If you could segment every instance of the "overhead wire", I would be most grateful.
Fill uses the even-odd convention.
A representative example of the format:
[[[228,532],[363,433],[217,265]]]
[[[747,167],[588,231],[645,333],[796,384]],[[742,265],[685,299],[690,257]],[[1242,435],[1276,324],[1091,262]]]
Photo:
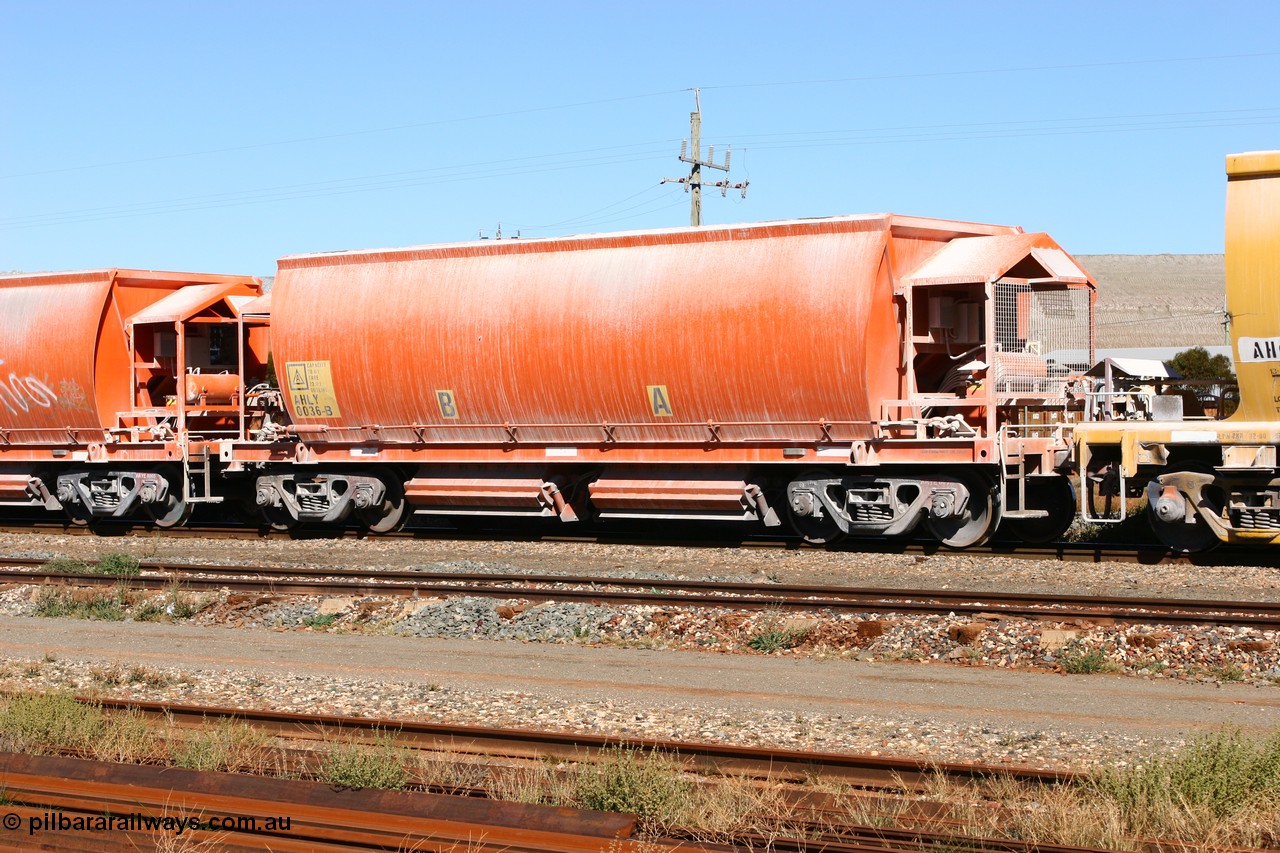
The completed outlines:
[[[666,159],[657,146],[675,141],[668,139],[443,167],[403,171],[203,195],[0,218],[0,230],[79,223],[124,217],[187,211],[429,185],[469,179],[475,180]],[[984,140],[1012,138],[1162,131],[1280,124],[1280,107],[1235,110],[1097,117],[1101,124],[1081,124],[1074,127],[1024,127],[982,132],[953,131],[957,127],[988,127],[1008,123],[994,122],[959,125],[915,126],[923,130],[941,129],[945,132],[805,139],[806,136],[828,137],[832,133],[862,133],[857,130],[835,131],[808,131],[735,137],[760,140],[749,145],[752,150],[778,150],[865,145]],[[1019,125],[1095,120],[1088,118],[1058,119],[1022,120]],[[1108,123],[1121,118],[1154,118],[1154,122]],[[1169,115],[1183,116],[1182,121],[1164,121]],[[532,226],[527,230],[545,230],[555,226]],[[568,225],[592,213],[564,221]],[[878,133],[895,128],[877,128],[870,132]]]
[[[807,131],[785,131],[770,133],[744,134],[740,133],[722,134],[735,140],[769,139],[777,137],[816,136],[853,133],[900,132],[920,130],[958,130],[968,128],[987,128],[1087,122],[1150,119],[1196,119],[1205,120],[1209,117],[1256,113],[1268,113],[1280,110],[1280,106],[1155,113],[1110,114],[1065,117],[1061,118],[1046,117],[1031,119],[1009,119],[994,121],[890,126]]]
[[[422,175],[418,172],[390,173],[395,179],[377,176],[368,176],[214,194],[139,202],[103,207],[0,219],[0,230],[14,230],[44,226],[74,224],[132,217],[223,208],[236,206],[434,185],[464,181],[525,175],[666,159],[664,154],[654,152],[619,154],[527,165],[458,170],[438,175]],[[402,176],[415,174],[420,177],[405,180]]]
[[[689,89],[677,89],[650,93],[626,95],[608,98],[449,118],[310,136],[258,142],[250,144],[191,151],[152,155],[146,157],[92,164],[82,164],[45,170],[0,175],[0,180],[137,164],[167,160],[243,151],[368,135],[521,115],[650,98],[682,93]]]
[[[530,114],[660,97],[693,91],[694,87],[673,89],[463,116],[459,116],[316,135],[255,142],[248,144],[180,152],[173,152],[102,163],[79,164],[48,169],[0,175],[0,180],[103,168],[315,142]],[[1015,66],[979,69],[950,69],[941,71],[864,75],[845,77],[707,85],[695,87],[702,90],[722,90],[820,85],[999,74],[1010,74],[1112,67],[1201,62],[1278,57],[1280,52],[1154,58],[1050,65]]]
[[[272,186],[268,187],[159,200],[153,203],[183,202],[207,199],[211,200],[251,193],[298,189],[361,181],[377,180],[426,174],[434,172],[451,172],[462,175],[479,173],[487,169],[504,167],[511,164],[608,152],[622,152],[634,149],[651,149],[655,145],[671,143],[670,139],[613,146],[608,146],[501,159],[393,172],[377,173],[366,175]],[[66,211],[57,211],[33,216],[49,216],[124,209],[152,203],[148,201]],[[26,217],[0,217],[1,223]],[[644,150],[630,152],[626,156],[648,153]],[[584,158],[581,162],[599,158]]]
[[[638,197],[660,189],[660,184],[654,182],[642,190],[605,206],[588,212],[588,213],[551,223],[531,226],[515,226],[522,231],[530,231],[545,230],[572,224],[618,206]],[[624,208],[628,210],[633,208]]]
[[[171,213],[206,210],[292,200],[330,197],[385,190],[444,184],[478,179],[476,175],[457,175],[417,180],[377,183],[320,191],[278,192],[246,196],[208,204],[158,204],[148,208],[97,214],[89,216],[71,216],[58,220],[25,223],[21,222],[0,225],[0,230],[17,230],[44,226],[71,224]],[[539,168],[489,174],[480,177],[508,177],[512,175],[554,172],[582,168],[582,163],[569,163]],[[654,155],[649,157],[605,160],[596,165],[614,165],[618,163],[666,159],[662,156]]]
[[[1017,138],[1063,137],[1112,133],[1133,133],[1230,127],[1271,126],[1280,123],[1280,113],[1275,116],[1245,120],[1173,125],[1145,125],[1081,127],[1068,129],[1044,129],[1002,133],[959,133],[928,135],[907,135],[817,140],[800,140],[759,143],[751,146],[753,150],[780,150],[839,147],[863,145],[901,144],[917,142],[953,142],[995,140]]]
[[[218,193],[0,218],[0,231],[131,217],[412,187],[471,179],[484,179],[657,159],[661,156],[646,147],[672,141],[658,141],[441,167],[384,173]],[[820,131],[800,131],[734,136],[736,140],[750,141],[752,149],[777,150],[864,145],[979,140],[1006,138],[1272,125],[1280,122],[1276,107],[1245,109],[1057,118]],[[692,90],[677,89],[357,130],[199,151],[165,154],[105,164],[88,164],[0,177],[5,178],[70,171],[295,144],[663,96]],[[971,69],[702,86],[704,90],[830,84],[866,81],[1061,70],[1274,57],[1280,52],[1273,52],[980,69]],[[546,230],[583,221],[647,192],[642,191],[603,208],[553,224],[529,226],[523,230]],[[555,158],[631,150],[631,155],[584,157],[570,163],[555,162]],[[527,162],[528,168],[501,165]],[[1074,127],[1053,126],[1074,123]]]
[[[1167,314],[1159,317],[1130,320],[1095,322],[1096,327],[1106,327],[1158,323],[1164,323],[1174,320],[1189,319],[1207,317],[1214,317],[1220,320],[1225,316],[1221,310],[1214,311],[1171,314]]]
[[[822,85],[841,83],[920,79],[995,74],[1025,73],[1043,71],[1072,70],[1113,67],[1280,57],[1280,52],[1261,52],[1258,53],[1156,58],[1128,60],[1111,60],[1099,62],[977,69],[954,69],[946,71],[867,75],[848,77],[728,84],[717,84],[698,86],[702,91],[713,90]]]
[[[683,196],[680,191],[672,189],[661,198],[652,200],[641,205],[634,206],[637,208],[667,202],[657,207],[652,207],[627,216],[621,216],[604,219],[600,219],[577,223],[577,227],[606,225],[631,220],[688,204],[683,198],[677,198],[673,201],[669,200],[674,196]],[[626,208],[630,210],[635,208]]]

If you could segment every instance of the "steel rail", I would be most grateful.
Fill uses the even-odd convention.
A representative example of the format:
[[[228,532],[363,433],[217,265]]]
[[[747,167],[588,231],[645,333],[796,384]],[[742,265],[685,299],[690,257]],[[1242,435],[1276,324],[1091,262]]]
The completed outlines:
[[[969,614],[1065,621],[1073,619],[1112,620],[1136,623],[1245,626],[1270,629],[1280,627],[1280,602],[1270,602],[921,589],[839,587],[547,574],[400,571],[186,564],[145,562],[140,567],[155,574],[124,576],[0,568],[0,583],[48,582],[161,589],[176,583],[190,590],[228,589],[257,594],[428,596],[463,595],[506,599],[562,600],[667,606],[908,613],[932,615]],[[30,558],[0,556],[0,565],[40,566],[46,561]]]
[[[531,853],[597,853],[631,835],[635,819],[628,815],[543,807],[408,791],[338,790],[323,783],[135,765],[120,765],[74,758],[3,753],[0,758],[9,813],[24,809],[23,821],[61,813],[69,818],[142,815],[153,817],[243,817],[259,823],[253,832],[223,827],[213,836],[198,834],[196,840],[214,839],[219,850],[235,849],[285,851],[423,850],[525,851]],[[22,838],[45,849],[65,845],[65,849],[128,849],[115,832],[85,833],[54,826],[51,833],[62,840],[56,845],[42,833]],[[148,841],[147,847],[156,847],[159,833],[125,828],[121,831],[131,842]],[[269,818],[289,817],[289,829],[266,829]],[[704,845],[660,844],[660,849],[702,851]]]
[[[378,847],[385,834],[375,837],[372,847],[360,832],[386,833],[384,814],[472,821],[479,815],[483,821],[485,845],[464,847],[476,851],[492,849],[490,842],[503,845],[496,849],[519,851],[559,850],[568,853],[579,850],[626,851],[634,848],[617,840],[629,836],[634,824],[632,816],[524,806],[464,796],[430,795],[425,809],[419,802],[408,807],[402,796],[412,797],[413,792],[352,792],[376,796],[374,804],[348,802],[336,804],[339,809],[358,807],[375,814],[373,821],[357,827],[334,812],[335,804],[327,797],[316,803],[317,783],[288,782],[289,789],[301,789],[304,797],[288,796],[288,810],[296,814],[299,803],[324,809],[326,821],[320,831],[332,833],[332,824],[337,820],[348,833],[341,846],[307,846],[294,835],[285,838],[273,837],[268,849],[282,851],[301,849],[330,850],[377,849],[454,850],[448,846]],[[671,839],[653,839],[638,843],[634,849],[649,851],[742,851],[768,849],[781,853],[913,853],[917,851],[964,850],[976,853],[1104,853],[1097,849],[968,836],[956,822],[914,815],[892,827],[814,820],[802,839],[772,836],[736,835],[731,844],[707,844]],[[185,725],[206,725],[210,720],[235,719],[286,737],[311,740],[331,736],[334,721],[348,738],[354,733],[379,738],[392,734],[402,746],[431,749],[420,737],[406,738],[406,733],[422,735],[421,729],[454,731],[463,727],[425,726],[412,722],[249,711],[158,703],[88,700],[83,700],[112,711],[131,711]],[[154,799],[136,798],[137,774],[159,774],[167,789],[183,795],[191,790],[190,779],[200,777],[199,790],[227,791],[225,780],[231,779],[230,790],[237,795],[251,797],[255,806],[270,813],[270,803],[285,802],[273,780],[232,774],[203,774],[112,765],[129,778],[129,805],[135,812],[139,803],[155,807]],[[1031,784],[1052,784],[1073,780],[1073,774],[1022,768],[985,767],[965,764],[951,765],[875,758],[889,787],[910,789],[911,774],[903,772],[904,762],[932,774],[942,773],[962,781],[1006,775]],[[106,775],[100,767],[86,774],[83,762],[54,766],[53,790],[64,798],[49,800],[49,783],[37,786],[40,802],[64,810],[78,807],[66,792],[82,792],[84,778],[101,782]],[[523,844],[512,844],[506,835],[488,828],[493,826],[569,834],[570,841],[586,840],[586,846],[576,846],[556,837],[551,848],[539,846],[544,839],[526,837]],[[575,742],[573,754],[539,751],[528,757],[541,758],[551,754],[576,760],[598,750],[599,737],[570,735]],[[789,751],[751,750],[760,754],[768,778],[776,781],[784,767],[776,759],[800,754]],[[79,805],[90,814],[123,809],[125,804],[120,799]],[[1184,849],[1184,844],[1143,841],[1138,849],[1167,851]],[[509,745],[526,732],[498,729],[483,729]],[[702,744],[678,744],[676,749],[662,750],[688,760]],[[176,807],[190,812],[186,799],[171,795],[163,802],[166,811]],[[819,769],[819,763],[809,762],[799,779],[810,780]],[[23,802],[22,767],[18,767],[19,779],[13,801]],[[445,836],[433,824],[429,831],[430,840],[440,843]],[[234,850],[263,848],[227,843],[218,849]],[[458,739],[449,739],[449,750],[460,752]],[[0,754],[0,764],[7,772],[14,769]],[[270,785],[270,796],[263,797],[259,785]],[[822,758],[822,753],[805,753],[810,758]],[[303,826],[307,828],[309,811],[303,814]],[[45,843],[41,849],[58,849],[56,845]],[[330,795],[344,795],[325,785]],[[443,816],[436,808],[446,800]],[[711,772],[722,772],[724,765],[716,765]],[[87,849],[74,843],[66,849]],[[260,814],[240,809],[235,814]],[[226,805],[217,814],[228,813]],[[255,780],[245,784],[233,780]],[[489,803],[488,809],[475,804]],[[409,837],[401,830],[400,839]]]
[[[320,740],[338,734],[376,739],[392,735],[400,747],[502,758],[579,760],[613,750],[624,749],[669,754],[701,772],[778,780],[805,780],[817,775],[854,786],[876,789],[907,787],[918,791],[940,774],[960,782],[1009,777],[1026,782],[1057,784],[1077,779],[1075,773],[1027,767],[952,763],[868,755],[751,747],[706,742],[627,738],[590,734],[434,723],[422,721],[283,712],[133,700],[116,700],[86,697],[80,700],[114,712],[132,712],[194,726],[213,720],[236,720],[291,739]]]
[[[1171,554],[1166,547],[1155,544],[1128,545],[1062,542],[1043,545],[999,542],[955,551],[935,541],[861,538],[827,546],[812,546],[793,536],[750,533],[727,537],[722,529],[686,536],[628,531],[592,531],[577,535],[522,529],[469,530],[438,527],[411,527],[395,533],[373,535],[356,528],[314,529],[305,526],[284,532],[252,526],[203,523],[163,530],[141,520],[105,520],[87,528],[65,521],[33,520],[0,520],[0,532],[70,535],[94,535],[97,530],[117,535],[162,534],[169,538],[270,539],[292,540],[356,538],[461,541],[519,541],[589,543],[608,545],[665,546],[697,548],[734,548],[796,550],[824,550],[835,553],[872,553],[918,555],[969,555],[1066,562],[1116,562],[1212,566],[1219,565],[1242,565],[1280,567],[1280,552],[1224,547],[1198,554]]]
[[[508,853],[659,853],[730,853],[764,849],[794,853],[912,853],[961,849],[975,853],[1102,853],[1081,847],[1042,846],[924,831],[852,826],[846,831],[811,839],[789,839],[745,834],[726,845],[670,839],[630,840],[633,816],[399,791],[340,790],[314,782],[108,763],[70,758],[0,754],[6,773],[7,812],[23,824],[39,822],[53,825],[24,837],[46,851],[173,850],[173,832],[144,827],[146,818],[250,819],[265,827],[268,819],[289,817],[288,829],[221,828],[208,835],[189,828],[188,844],[214,843],[228,853],[269,850],[275,853],[350,853],[354,851],[504,851]],[[109,818],[118,828],[96,834],[74,828],[74,821]],[[28,843],[10,849],[30,849]]]

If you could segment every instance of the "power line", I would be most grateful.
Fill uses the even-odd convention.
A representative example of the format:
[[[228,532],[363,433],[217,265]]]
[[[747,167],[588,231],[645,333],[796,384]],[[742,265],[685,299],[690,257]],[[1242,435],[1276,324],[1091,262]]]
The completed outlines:
[[[584,167],[584,163],[568,163],[535,168],[437,177],[406,181],[384,181],[324,191],[314,190],[244,193],[239,196],[209,203],[167,202],[139,203],[131,210],[120,210],[92,215],[69,214],[62,219],[23,222],[21,217],[0,226],[0,230],[15,230],[54,225],[79,224],[90,222],[171,213],[188,212],[292,200],[338,196],[392,189],[433,185],[495,177],[569,170]],[[612,165],[625,162],[636,162],[636,157],[603,159],[592,165]],[[640,160],[666,159],[659,155],[640,158]]]
[[[1130,325],[1158,323],[1166,323],[1172,320],[1188,319],[1206,317],[1215,317],[1220,319],[1224,316],[1221,310],[1216,311],[1164,315],[1160,317],[1132,320],[1101,322],[1094,322],[1097,328]],[[1104,313],[1107,309],[1098,309],[1098,313]]]
[[[1280,115],[1270,117],[1260,117],[1255,119],[1181,124],[1110,126],[1085,126],[1069,129],[1028,129],[1018,132],[986,133],[956,133],[929,135],[924,134],[817,140],[801,140],[758,143],[751,147],[756,150],[779,150],[866,145],[901,144],[919,142],[953,142],[1089,135],[1116,133],[1137,133],[1159,131],[1192,130],[1232,127],[1270,126],[1280,123]]]
[[[326,190],[382,189],[447,182],[453,180],[499,177],[634,161],[638,159],[658,159],[656,148],[629,153],[610,154],[594,157],[574,157],[579,154],[595,152],[623,152],[655,143],[637,144],[540,155],[454,166],[369,175],[227,192],[28,215],[0,219],[0,228],[23,225],[60,224],[65,221],[84,221],[98,218],[95,214],[163,212],[177,206],[188,206],[208,203],[209,207],[227,206],[226,202],[252,201],[256,198],[322,196],[332,194]],[[421,176],[414,180],[395,180],[410,176]],[[528,163],[536,160],[550,161],[545,163]],[[527,163],[524,168],[512,164]],[[426,177],[432,173],[441,173],[434,177]],[[340,184],[354,184],[344,188]]]
[[[688,90],[678,89],[577,102],[450,118],[357,130],[345,132],[262,142],[246,145],[155,155],[148,157],[94,164],[85,164],[38,171],[0,175],[0,180],[144,163],[166,160],[252,150],[405,130],[506,117],[518,115],[561,110],[676,94]]]
[[[692,91],[692,87],[683,88],[472,115],[354,130],[345,132],[258,142],[250,144],[182,152],[174,152],[103,163],[81,164],[50,169],[0,175],[1,180],[87,170],[244,151],[330,140],[544,112],[563,110],[657,97]],[[851,77],[711,85],[699,87],[703,89],[737,89],[829,85],[833,84],[1000,74],[1007,74],[1114,67],[1269,58],[1280,56],[1280,52],[1159,58],[1068,64],[855,76]]]
[[[684,205],[683,199],[678,198],[680,194],[674,191],[661,198],[645,204],[654,204],[658,202],[665,201],[673,196],[677,197],[673,202],[637,212],[628,216],[615,217],[606,219],[595,220],[580,224],[593,226],[606,225],[631,220]]]
[[[519,226],[519,231],[531,231],[546,230],[576,223],[618,206],[638,197],[660,189],[660,184],[652,184],[643,189],[613,203],[578,216],[552,223],[534,226]],[[629,208],[623,208],[622,212],[650,203],[646,201]]]
[[[387,173],[221,193],[10,217],[0,220],[0,230],[95,221],[127,215],[145,215],[342,194],[450,182],[454,180],[492,178],[659,159],[657,145],[671,140],[656,141],[523,157],[461,165]],[[1103,133],[1164,131],[1236,126],[1258,126],[1280,124],[1279,115],[1244,118],[1208,118],[1197,124],[1084,125],[1073,128],[1032,128],[994,133],[947,133],[825,139],[779,139],[757,143],[751,147],[762,150],[980,140],[1041,136],[1065,136]],[[616,156],[582,157],[573,162],[532,165],[536,162],[599,152],[619,152]],[[826,135],[830,131],[765,135],[774,136]],[[439,178],[395,179],[426,175],[440,172]],[[1217,112],[1183,114],[1215,116]],[[519,163],[530,163],[528,169],[514,166]],[[1041,119],[1049,123],[1063,120]]]
[[[548,160],[602,152],[618,152],[670,143],[670,138],[645,142],[526,156],[443,166],[332,179],[221,193],[207,194],[163,200],[153,203],[179,202],[230,197],[250,193],[324,186],[354,181],[373,180],[428,174],[433,172],[467,174],[465,170],[480,170],[539,160]],[[52,216],[99,211],[125,209],[151,203],[143,202],[66,211],[57,211],[33,216]],[[0,224],[9,221],[26,217],[0,218]],[[586,158],[579,161],[585,163],[598,158]],[[643,155],[646,151],[635,152]]]
[[[67,224],[170,212],[178,212],[427,185],[465,179],[485,179],[600,166],[660,158],[656,146],[672,142],[670,139],[410,170],[192,196],[0,218],[0,230]],[[1280,123],[1279,107],[1230,110],[1042,119],[953,125],[922,125],[837,131],[798,131],[740,137],[760,140],[752,148],[771,150],[955,141],[1203,129],[1218,127],[1268,126]],[[1038,124],[1061,124],[1074,121],[1089,122],[1072,127],[1034,127]],[[839,134],[879,133],[879,136],[830,137]],[[939,133],[891,133],[897,130],[944,131]],[[998,132],[986,130],[956,130],[965,127],[984,128],[1004,127]],[[1156,119],[1150,122],[1111,123],[1128,119]],[[534,226],[533,231],[556,226]]]
[[[731,84],[707,85],[702,89],[737,89],[794,86],[827,85],[842,83],[938,78],[945,77],[1036,72],[1040,71],[1077,70],[1096,68],[1197,62],[1280,57],[1280,52],[1257,53],[1106,61],[1103,62],[943,71],[817,79]]]
[[[744,140],[758,139],[765,140],[776,137],[813,136],[853,133],[898,132],[920,130],[956,130],[968,128],[989,128],[1015,126],[1032,126],[1044,124],[1060,124],[1072,122],[1089,122],[1123,120],[1158,119],[1210,120],[1210,117],[1244,114],[1269,113],[1280,110],[1280,106],[1166,113],[1112,114],[1058,118],[1046,118],[939,124],[888,126],[811,131],[788,131],[760,134],[733,134],[735,139]]]

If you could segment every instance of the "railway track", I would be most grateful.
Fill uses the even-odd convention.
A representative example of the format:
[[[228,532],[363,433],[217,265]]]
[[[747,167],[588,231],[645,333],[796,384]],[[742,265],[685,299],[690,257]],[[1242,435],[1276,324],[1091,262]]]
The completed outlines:
[[[713,845],[693,841],[690,830],[673,829],[669,838],[628,841],[635,828],[634,816],[558,808],[552,809],[484,799],[483,794],[446,795],[409,791],[346,791],[313,782],[102,763],[70,759],[0,755],[6,774],[9,809],[26,821],[52,822],[52,815],[145,814],[156,816],[235,816],[256,821],[254,830],[230,830],[219,841],[219,850],[430,850],[591,851],[654,853],[661,851],[772,851],[776,853],[921,853],[927,851],[982,853],[1099,853],[1090,848],[966,836],[963,825],[947,817],[945,808],[897,810],[892,826],[850,822],[846,813],[824,806],[824,797],[808,805],[809,820],[793,813],[786,826],[800,838],[742,832]],[[594,736],[183,705],[92,700],[93,704],[112,712],[130,712],[185,728],[235,720],[285,740],[317,741],[339,736],[349,740],[394,738],[398,747],[498,759],[587,761],[617,747],[658,750],[707,778],[752,777],[774,784],[789,781],[810,783],[817,778],[898,794],[925,790],[930,778],[969,783],[1002,777],[1035,786],[1071,783],[1072,774],[1016,767],[949,764],[768,749],[726,748],[686,742],[629,742]],[[83,838],[56,825],[41,834],[42,849],[84,850]],[[261,830],[262,821],[287,814],[291,819],[288,832]],[[1150,841],[1137,849],[1169,851],[1181,846]],[[165,849],[144,843],[133,834],[129,850]],[[465,837],[472,846],[456,847]],[[398,847],[387,843],[397,833]]]
[[[755,779],[771,784],[810,783],[818,777],[872,790],[925,791],[928,779],[943,775],[955,781],[975,781],[999,776],[1033,784],[1069,783],[1071,774],[1032,769],[921,762],[784,750],[726,748],[701,743],[654,741],[638,742],[586,735],[430,724],[394,720],[251,711],[225,708],[92,699],[87,701],[110,712],[129,712],[179,727],[206,727],[230,720],[249,725],[286,742],[320,742],[340,737],[347,742],[385,743],[391,735],[397,747],[502,761],[542,762],[550,758],[566,764],[592,761],[610,750],[656,751],[680,761],[687,770],[712,780],[729,777]],[[511,826],[563,833],[587,845],[550,847],[566,851],[589,849],[654,853],[661,850],[768,851],[804,853],[878,850],[887,853],[942,849],[1026,853],[1038,848],[1016,842],[964,838],[962,827],[944,819],[906,820],[895,829],[848,822],[847,817],[815,807],[808,822],[794,815],[787,819],[787,828],[804,837],[788,838],[785,831],[767,837],[746,832],[718,844],[694,843],[692,831],[674,829],[670,839],[649,839],[633,848],[616,840],[631,834],[635,818],[563,809],[548,815],[526,806],[493,802],[488,812],[475,806],[485,795],[479,790],[458,797],[461,807],[446,814],[476,827],[486,815],[501,831]],[[64,765],[54,765],[59,777],[43,785],[65,795],[65,779],[82,780],[87,775],[74,763],[68,773]],[[216,774],[194,786],[198,791],[240,792],[235,784]],[[511,850],[542,850],[537,835],[516,846],[507,832],[492,834]],[[130,787],[145,783],[149,769],[124,767],[122,773]],[[259,803],[257,811],[221,806],[218,812],[261,816],[272,809]],[[430,819],[439,814],[439,800],[428,800],[423,814]],[[354,803],[325,797],[323,805],[349,809]],[[445,835],[432,824],[431,838],[457,839],[457,830]],[[387,809],[383,799],[363,805],[378,814]],[[190,780],[180,774],[178,789],[184,797],[191,787]],[[20,776],[17,793],[31,790]],[[315,793],[303,786],[308,804]],[[268,801],[275,803],[283,799],[278,793]],[[67,808],[66,802],[54,802],[53,807]],[[375,816],[366,816],[366,824],[374,824]],[[424,846],[409,849],[453,849]]]
[[[135,712],[150,718],[193,726],[219,720],[238,721],[292,740],[321,741],[339,736],[368,738],[372,742],[391,734],[399,747],[508,759],[582,761],[619,748],[673,755],[693,771],[709,775],[732,775],[779,781],[808,781],[818,776],[858,788],[921,790],[940,775],[959,782],[1006,777],[1023,783],[1056,784],[1074,780],[1074,773],[1015,766],[950,763],[864,755],[739,746],[706,742],[624,738],[587,734],[458,725],[389,719],[280,712],[154,702],[93,699],[84,700],[111,712]]]
[[[635,821],[630,815],[403,791],[341,790],[316,782],[116,764],[72,758],[0,753],[6,772],[5,834],[0,834],[0,850],[86,851],[208,849],[209,843],[226,852],[271,851],[275,853],[348,853],[352,851],[415,851],[443,853],[663,853],[759,853],[922,853],[928,851],[979,853],[1105,853],[1094,849],[958,836],[946,831],[852,825],[802,840],[746,834],[722,844],[664,838],[631,839]],[[163,824],[167,821],[199,822],[184,828],[186,838]],[[83,829],[110,820],[108,830]]]
[[[142,562],[142,574],[126,577],[41,570],[42,560],[1,556],[0,583],[55,583],[161,589],[176,584],[187,590],[226,590],[263,595],[421,596],[477,596],[506,599],[573,601],[619,604],[806,611],[865,612],[1014,617],[1053,620],[1113,620],[1134,623],[1246,626],[1263,629],[1280,628],[1280,602],[1258,602],[952,590],[903,589],[748,583],[547,574],[442,572],[179,564]]]
[[[101,762],[72,758],[0,753],[4,773],[6,833],[0,834],[0,848],[80,851],[204,849],[212,842],[219,851],[275,851],[279,853],[410,850],[421,851],[521,851],[531,853],[595,853],[608,849],[629,850],[618,842],[632,834],[634,818],[627,815],[553,808],[406,791],[336,790],[323,783]],[[188,830],[187,847],[174,846],[182,837],[163,827],[163,819],[205,822],[206,826]],[[706,847],[676,843],[658,845],[659,850],[702,851]],[[98,832],[84,828],[110,817],[110,828]]]
[[[834,552],[902,554],[922,556],[957,554],[1064,562],[1123,562],[1156,565],[1247,565],[1280,567],[1280,553],[1224,547],[1194,555],[1171,554],[1163,545],[1147,544],[1129,545],[1061,542],[1042,545],[1002,542],[956,551],[930,540],[864,539],[827,546],[813,546],[794,536],[767,534],[731,534],[722,529],[654,532],[619,530],[584,530],[580,536],[548,531],[544,525],[492,529],[459,529],[452,527],[412,527],[373,538],[394,540],[491,541],[524,541],[702,548],[734,548],[792,550],[826,550]],[[108,538],[163,535],[167,538],[271,540],[366,538],[369,534],[358,528],[323,529],[298,528],[290,531],[277,531],[258,527],[207,522],[163,530],[139,521],[103,521],[87,528],[35,516],[28,518],[0,518],[0,533],[34,533],[93,536]]]

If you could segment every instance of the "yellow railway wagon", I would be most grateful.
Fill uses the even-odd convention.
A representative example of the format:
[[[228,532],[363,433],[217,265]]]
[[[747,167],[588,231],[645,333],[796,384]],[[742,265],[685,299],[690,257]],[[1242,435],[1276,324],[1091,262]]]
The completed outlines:
[[[1265,546],[1280,543],[1280,472],[1277,468],[1277,446],[1280,442],[1280,150],[1233,154],[1227,157],[1227,198],[1225,223],[1226,297],[1234,359],[1240,390],[1240,406],[1230,418],[1219,421],[1107,421],[1078,425],[1073,434],[1080,478],[1081,511],[1089,515],[1088,480],[1109,480],[1120,494],[1145,491],[1149,520],[1158,537],[1175,551],[1187,553],[1203,550],[1220,542]]]

